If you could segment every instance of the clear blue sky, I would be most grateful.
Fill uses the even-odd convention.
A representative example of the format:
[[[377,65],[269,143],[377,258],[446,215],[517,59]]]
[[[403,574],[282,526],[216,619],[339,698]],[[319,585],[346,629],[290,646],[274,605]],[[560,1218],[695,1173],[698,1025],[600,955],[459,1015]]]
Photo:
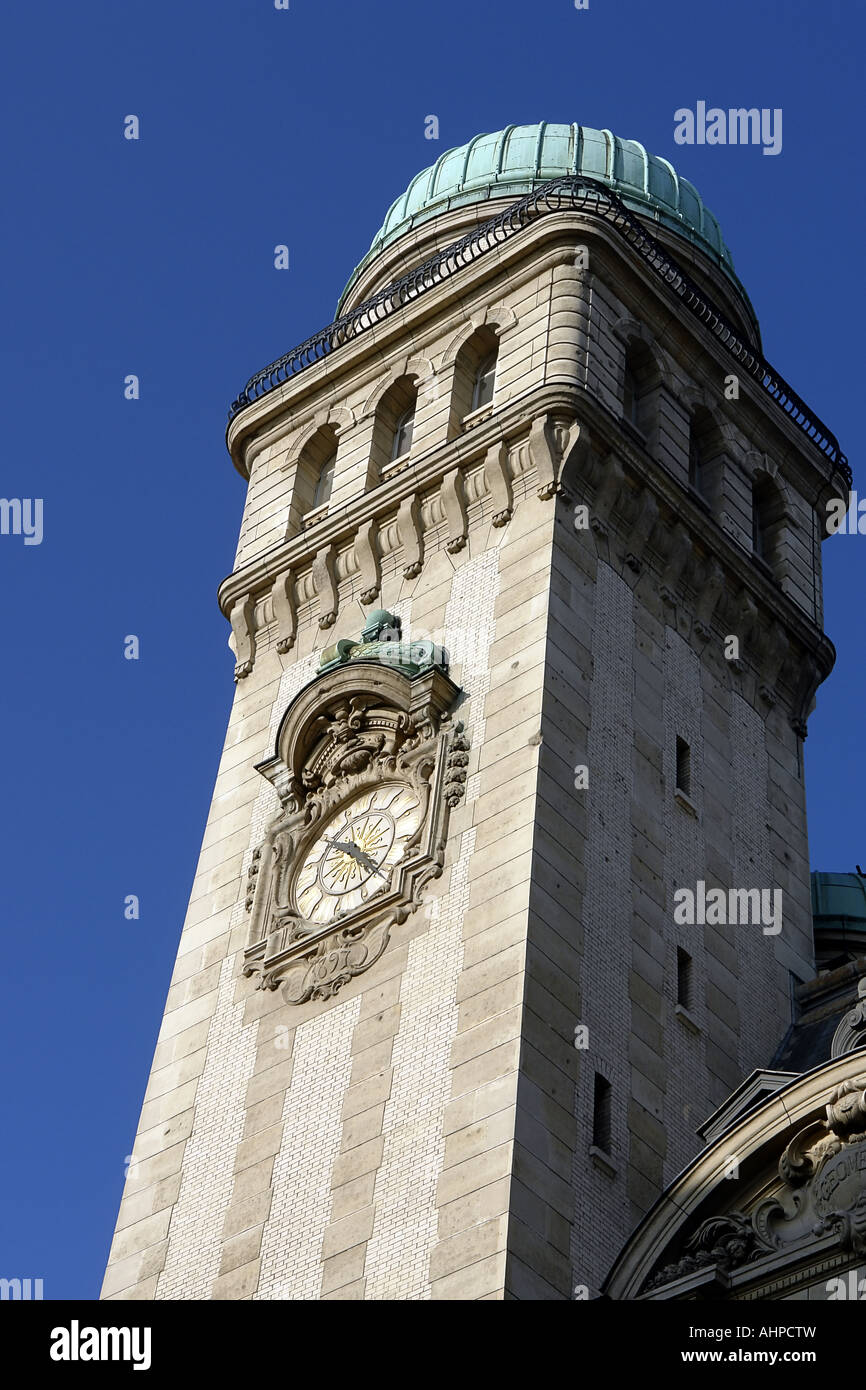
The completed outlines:
[[[44,1278],[46,1297],[97,1296],[202,834],[233,690],[227,626],[216,605],[215,586],[231,568],[244,491],[223,447],[227,406],[252,372],[329,321],[344,283],[406,181],[451,145],[512,122],[577,121],[640,140],[694,181],[718,217],[762,323],[766,354],[837,434],[856,471],[862,385],[862,7],[828,0],[733,0],[712,7],[687,0],[596,0],[582,13],[568,0],[438,0],[296,0],[282,13],[268,0],[150,0],[143,4],[45,2],[6,9],[0,71],[3,112],[3,496],[44,498],[44,542],[0,536],[4,634],[0,709],[3,777],[2,890],[5,977],[0,1054],[6,1135],[2,1148],[0,1276]],[[839,651],[836,671],[822,691],[806,745],[813,866],[845,870],[862,860],[863,571],[866,537],[839,537],[825,547],[826,626]],[[697,104],[783,108],[784,150],[773,159],[754,149],[675,146],[673,111]],[[123,637],[134,632],[141,640],[141,660],[123,660]],[[273,270],[274,244],[290,245],[292,270]],[[123,401],[125,374],[141,376],[141,401]],[[141,117],[140,142],[121,138],[127,113]],[[141,920],[124,920],[124,896],[140,895]],[[440,117],[440,143],[423,139],[426,115]]]

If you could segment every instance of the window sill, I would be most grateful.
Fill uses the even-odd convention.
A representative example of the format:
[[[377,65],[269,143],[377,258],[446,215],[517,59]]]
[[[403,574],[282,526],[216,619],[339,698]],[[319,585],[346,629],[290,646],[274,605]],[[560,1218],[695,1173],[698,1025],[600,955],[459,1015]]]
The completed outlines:
[[[595,1165],[597,1167],[608,1176],[612,1178],[618,1175],[618,1168],[609,1155],[603,1150],[595,1145],[591,1145],[589,1149],[589,1154]]]
[[[301,523],[303,531],[309,529],[327,516],[329,508],[327,502],[310,511],[303,516]]]
[[[386,482],[405,471],[410,465],[412,461],[411,450],[391,461],[382,471],[380,479],[381,482]]]
[[[675,1014],[684,1026],[695,1035],[699,1035],[701,1031],[700,1025],[687,1009],[683,1005],[678,1003],[675,1007]]]
[[[678,805],[679,805],[696,819],[700,819],[698,809],[689,796],[679,788],[675,788],[675,799]]]
[[[462,422],[462,429],[465,431],[486,420],[493,412],[493,402],[490,402],[471,411],[464,416]]]
[[[633,421],[623,414],[620,419],[620,423],[628,435],[645,450],[648,448],[648,441],[647,437],[644,433]]]
[[[762,575],[771,582],[778,585],[779,581],[771,566],[756,552],[753,549],[751,555],[752,562]]]

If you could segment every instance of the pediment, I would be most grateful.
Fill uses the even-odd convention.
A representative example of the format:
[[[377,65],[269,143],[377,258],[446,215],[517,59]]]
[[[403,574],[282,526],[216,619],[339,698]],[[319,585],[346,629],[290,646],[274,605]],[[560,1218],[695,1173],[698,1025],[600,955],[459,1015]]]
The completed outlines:
[[[754,1073],[709,1122],[717,1132],[705,1150],[665,1191],[623,1248],[604,1286],[608,1297],[667,1299],[710,1297],[776,1298],[850,1268],[866,1257],[866,1073],[861,1056],[850,1054],[783,1082],[781,1073]],[[780,1082],[766,1099],[760,1100],[761,1086]]]
[[[798,1073],[756,1069],[698,1129],[697,1133],[708,1143],[712,1143],[746,1114],[796,1078]]]

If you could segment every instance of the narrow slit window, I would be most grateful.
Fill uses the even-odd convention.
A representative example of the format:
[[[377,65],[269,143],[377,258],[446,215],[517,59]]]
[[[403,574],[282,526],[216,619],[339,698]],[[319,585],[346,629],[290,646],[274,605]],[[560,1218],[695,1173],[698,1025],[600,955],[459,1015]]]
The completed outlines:
[[[690,796],[691,786],[690,745],[683,739],[677,736],[676,743],[676,790],[687,796]]]
[[[693,962],[691,957],[683,948],[677,947],[677,1003],[687,1010],[691,1010],[693,1002]]]
[[[627,362],[624,371],[623,396],[623,413],[628,422],[639,428],[639,408],[640,400],[638,383],[634,373]]]
[[[695,435],[694,427],[691,428],[689,439],[689,484],[695,491],[702,492],[702,479],[701,475],[702,463],[702,457],[700,445]]]
[[[596,1072],[594,1083],[592,1143],[595,1147],[605,1153],[610,1153],[611,1141],[612,1088],[607,1079]]]

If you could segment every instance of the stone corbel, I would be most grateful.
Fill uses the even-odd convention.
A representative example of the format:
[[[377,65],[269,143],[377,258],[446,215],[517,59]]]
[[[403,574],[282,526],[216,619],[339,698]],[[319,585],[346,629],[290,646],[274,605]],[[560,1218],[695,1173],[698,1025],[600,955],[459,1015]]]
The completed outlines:
[[[322,548],[313,559],[312,574],[315,590],[319,600],[319,627],[326,628],[332,626],[336,619],[338,608],[338,597],[334,566],[334,549],[331,544]]]
[[[591,509],[590,527],[596,535],[602,538],[607,536],[609,523],[616,501],[624,482],[624,472],[615,455],[611,453],[605,459],[602,466],[602,480],[597,490],[595,501]]]
[[[275,579],[272,591],[273,610],[277,626],[277,634],[276,651],[281,654],[287,653],[294,644],[297,629],[296,608],[294,586],[294,576],[290,570]]]
[[[405,579],[413,579],[421,572],[423,561],[423,535],[420,522],[420,509],[417,494],[412,494],[402,500],[397,517],[397,527],[403,549],[403,574]]]
[[[588,427],[575,421],[570,424],[562,450],[558,476],[560,494],[566,502],[570,501],[574,491],[572,484],[578,477],[583,481],[588,474],[591,457],[591,438]]]
[[[791,725],[798,737],[804,741],[807,736],[807,720],[814,706],[816,692],[822,678],[817,662],[810,654],[804,654],[801,663],[801,673],[794,701]]]
[[[773,705],[776,701],[775,689],[781,669],[790,649],[787,635],[780,623],[774,622],[769,635],[769,641],[762,643],[763,657],[762,661],[764,678],[759,687],[759,695],[766,704]]]
[[[371,604],[379,594],[381,585],[380,566],[377,542],[378,527],[375,519],[370,519],[359,527],[355,540],[355,555],[359,566],[361,589],[360,597],[363,604]]]
[[[446,544],[446,550],[450,553],[455,553],[464,548],[468,535],[467,517],[463,491],[463,480],[458,467],[443,476],[440,493],[448,527],[449,538]]]
[[[508,449],[503,440],[489,448],[485,459],[484,470],[485,480],[492,499],[493,509],[492,525],[497,528],[506,525],[513,515],[513,493],[508,466]]]
[[[757,623],[757,608],[748,591],[744,588],[740,594],[737,608],[736,619],[740,641],[740,659],[731,660],[729,664],[735,671],[740,672],[744,669],[743,652],[750,647],[751,637]]]
[[[531,425],[528,446],[529,457],[536,473],[538,496],[543,500],[554,496],[560,489],[560,479],[572,451],[578,443],[588,448],[588,433],[575,421],[567,423],[548,415],[535,419]],[[557,439],[557,433],[564,437]]]
[[[234,676],[236,682],[244,678],[252,671],[255,658],[255,640],[254,617],[255,603],[252,595],[247,594],[238,598],[232,608],[230,617],[236,661]]]
[[[665,568],[662,574],[660,591],[662,600],[671,605],[676,604],[676,593],[682,573],[692,553],[692,544],[690,536],[684,525],[680,522],[674,527],[672,544]]]
[[[724,572],[719,564],[714,560],[710,564],[706,579],[700,593],[696,607],[694,630],[697,637],[702,640],[707,641],[711,634],[713,616],[725,582]]]
[[[642,557],[658,518],[658,505],[651,491],[646,488],[640,501],[639,512],[628,538],[629,548],[626,558],[626,564],[638,574],[642,566]]]

